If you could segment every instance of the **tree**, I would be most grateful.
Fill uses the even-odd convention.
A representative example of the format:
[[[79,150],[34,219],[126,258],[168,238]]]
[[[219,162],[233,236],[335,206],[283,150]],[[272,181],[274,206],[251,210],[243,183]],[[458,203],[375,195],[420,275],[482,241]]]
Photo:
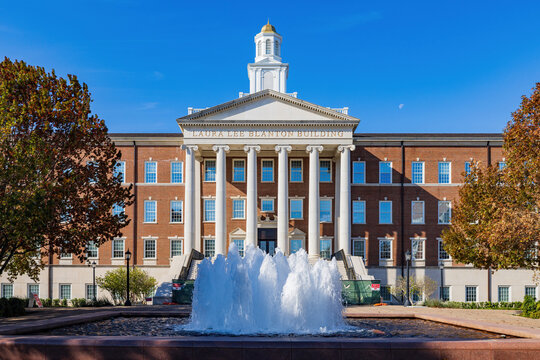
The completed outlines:
[[[501,269],[524,268],[538,271],[538,243],[540,239],[540,215],[538,211],[540,207],[540,156],[540,83],[537,83],[532,95],[528,98],[523,96],[520,108],[513,113],[504,133],[504,152],[507,166],[502,169],[492,165],[484,166],[480,162],[475,163],[459,192],[460,199],[453,209],[452,225],[441,233],[446,251],[458,262],[469,263],[481,268]]]
[[[414,275],[409,277],[409,301],[412,303],[411,295],[415,295],[420,298],[423,293],[426,299],[429,299],[434,292],[435,292],[437,288],[437,284],[434,280],[427,276],[424,276],[421,280]],[[395,297],[399,297],[406,296],[407,290],[407,277],[399,276],[396,281],[396,285],[391,288],[391,292]]]
[[[112,176],[121,155],[108,136],[104,121],[92,114],[90,108],[91,98],[86,84],[80,84],[75,75],[68,75],[68,80],[56,76],[55,72],[48,73],[42,68],[28,65],[21,61],[13,62],[6,58],[0,64],[0,274],[6,272],[11,279],[25,273],[36,280],[47,256],[70,252],[84,262],[88,241],[93,241],[97,246],[121,234],[121,229],[129,223],[125,214],[113,215],[111,209],[115,203],[125,207],[132,203],[131,187],[123,186],[119,176]]]
[[[114,270],[108,271],[103,277],[96,278],[96,283],[103,289],[109,292],[115,304],[123,304],[126,300],[126,283],[127,275],[125,267],[120,267]],[[135,267],[130,270],[130,300],[133,302],[143,301],[149,293],[153,291],[157,285],[157,280],[147,274],[144,270]]]

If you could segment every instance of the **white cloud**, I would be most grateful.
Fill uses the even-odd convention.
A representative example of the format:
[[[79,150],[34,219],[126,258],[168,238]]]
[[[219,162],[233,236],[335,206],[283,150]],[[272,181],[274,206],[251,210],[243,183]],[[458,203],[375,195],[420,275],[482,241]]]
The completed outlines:
[[[399,107],[399,110],[403,109],[404,105],[405,104],[399,104],[398,109]]]

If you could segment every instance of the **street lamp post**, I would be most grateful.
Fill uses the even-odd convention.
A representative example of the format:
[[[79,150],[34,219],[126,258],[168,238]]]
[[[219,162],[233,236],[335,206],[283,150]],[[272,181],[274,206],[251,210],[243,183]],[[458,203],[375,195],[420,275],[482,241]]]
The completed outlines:
[[[127,262],[127,295],[126,299],[125,306],[131,306],[130,297],[130,291],[129,272],[129,262],[131,257],[131,253],[128,248],[128,250],[125,253],[126,258]]]
[[[93,269],[93,300],[95,303],[96,299],[97,292],[96,285],[96,277],[95,275],[96,263],[94,260],[91,265]]]
[[[406,250],[408,251],[405,253],[406,264],[407,268],[407,274],[406,293],[404,306],[411,306],[409,299],[410,295],[410,284],[409,267],[409,263],[411,260],[411,254],[410,250]]]
[[[442,261],[439,262],[440,276],[441,281],[440,294],[440,300],[442,301],[446,301],[443,299],[444,289],[444,262]]]

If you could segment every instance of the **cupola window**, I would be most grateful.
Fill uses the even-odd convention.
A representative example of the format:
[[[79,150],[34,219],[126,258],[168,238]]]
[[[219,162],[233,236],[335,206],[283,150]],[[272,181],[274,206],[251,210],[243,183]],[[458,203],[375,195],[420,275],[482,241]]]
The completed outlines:
[[[272,44],[270,39],[267,39],[266,42],[266,54],[271,54],[271,46]]]
[[[274,53],[276,56],[280,56],[279,53],[279,44],[277,40],[276,40],[274,44]]]

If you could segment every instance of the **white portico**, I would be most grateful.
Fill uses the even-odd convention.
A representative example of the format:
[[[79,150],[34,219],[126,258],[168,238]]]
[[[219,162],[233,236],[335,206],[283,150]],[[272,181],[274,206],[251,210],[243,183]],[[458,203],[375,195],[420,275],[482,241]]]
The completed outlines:
[[[290,158],[309,155],[309,161],[305,161],[309,169],[305,182],[308,188],[306,200],[308,204],[307,218],[308,226],[306,247],[310,256],[319,257],[320,226],[319,211],[320,194],[319,190],[320,156],[341,162],[336,179],[341,179],[336,185],[335,202],[339,220],[334,226],[339,227],[338,239],[334,239],[334,250],[344,249],[346,253],[350,253],[350,151],[354,150],[352,133],[360,120],[333,110],[313,104],[273,90],[268,89],[177,119],[183,133],[184,147],[191,150],[199,159],[216,158],[215,195],[215,234],[207,234],[215,237],[216,254],[226,254],[227,234],[235,229],[227,229],[228,214],[225,204],[228,195],[226,191],[226,157],[246,158],[246,187],[245,244],[257,244],[257,229],[263,225],[258,216],[258,189],[261,173],[257,166],[259,157],[277,157],[276,171],[277,187],[275,225],[277,236],[277,246],[287,255],[290,251],[291,228],[289,218]],[[201,222],[193,208],[193,203],[186,201],[185,218],[185,234],[196,234],[195,227]],[[187,158],[185,191],[187,200],[197,192],[195,183],[188,180],[194,178]],[[186,243],[186,247],[195,245]],[[189,239],[193,242],[200,239]]]

